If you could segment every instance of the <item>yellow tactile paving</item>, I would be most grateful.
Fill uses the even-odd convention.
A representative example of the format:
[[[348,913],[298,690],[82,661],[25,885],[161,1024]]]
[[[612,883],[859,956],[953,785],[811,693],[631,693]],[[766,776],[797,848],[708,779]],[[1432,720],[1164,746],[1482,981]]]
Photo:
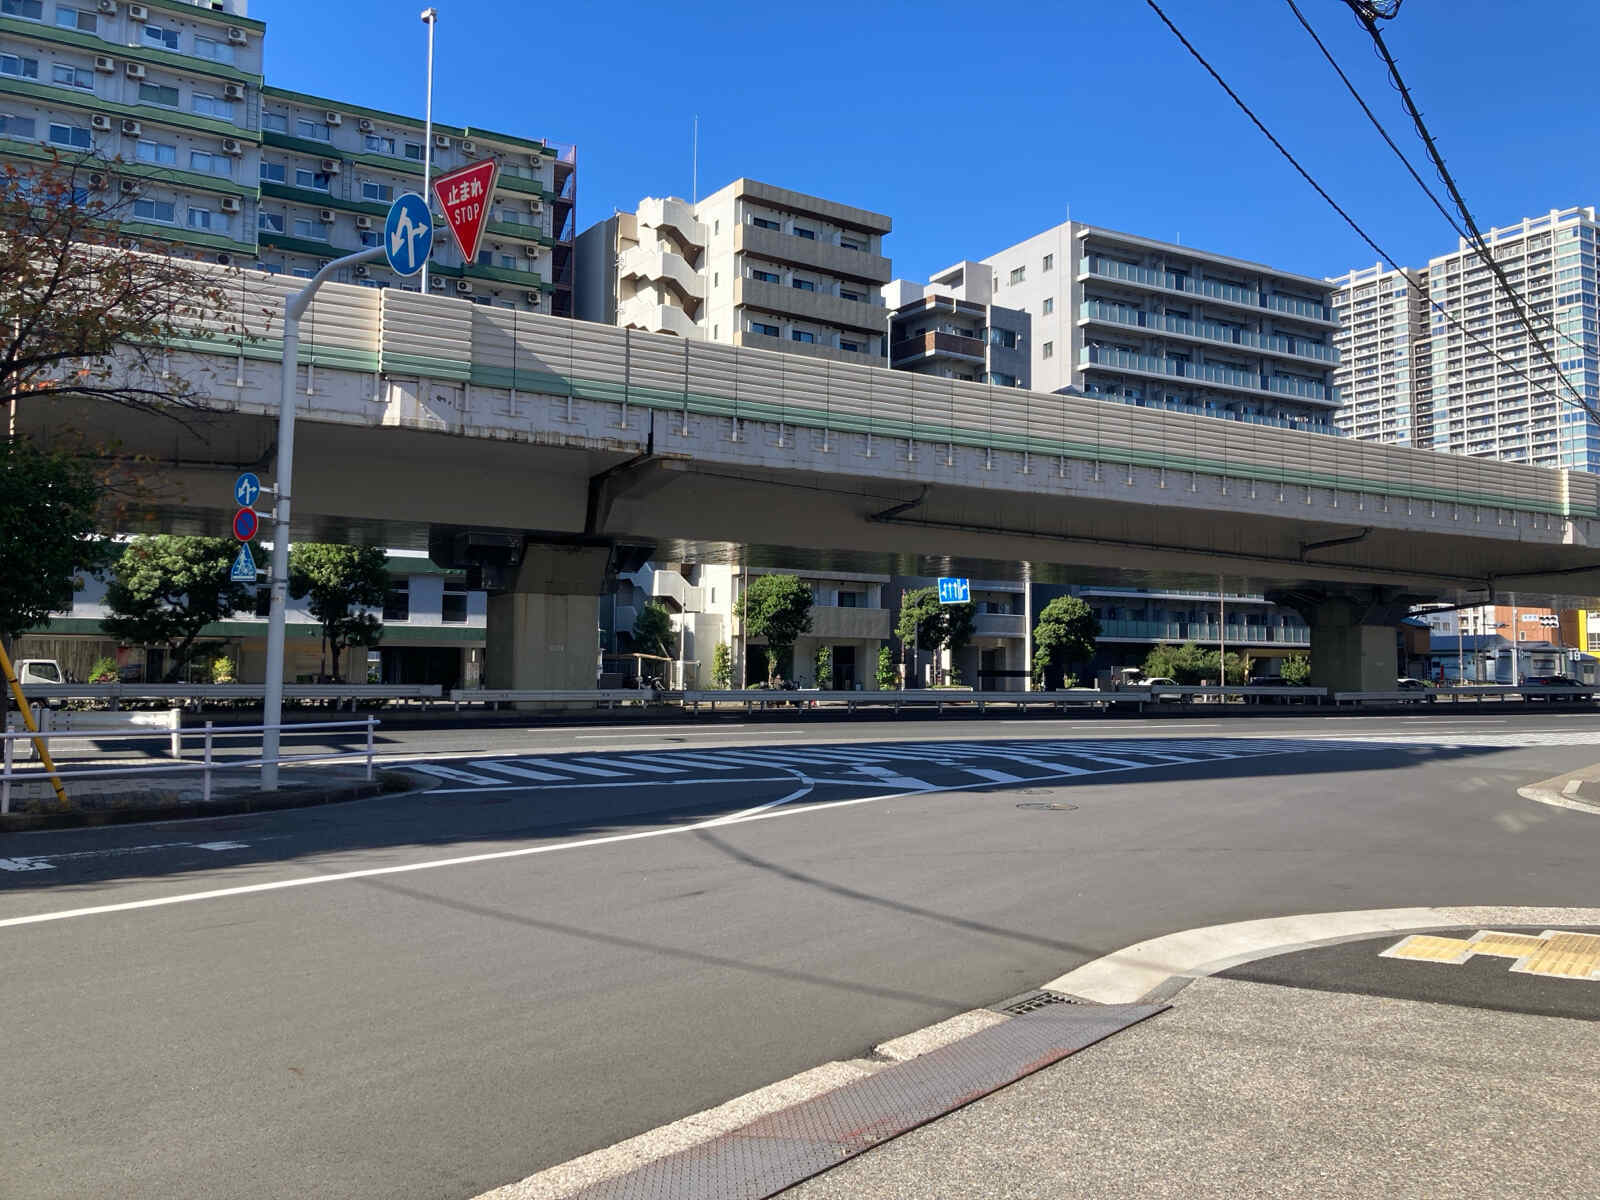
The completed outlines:
[[[1380,953],[1386,957],[1453,965],[1458,965],[1477,955],[1515,959],[1509,970],[1545,977],[1600,982],[1600,935],[1548,930],[1538,936],[1481,930],[1469,939],[1462,939],[1429,935],[1411,935]]]

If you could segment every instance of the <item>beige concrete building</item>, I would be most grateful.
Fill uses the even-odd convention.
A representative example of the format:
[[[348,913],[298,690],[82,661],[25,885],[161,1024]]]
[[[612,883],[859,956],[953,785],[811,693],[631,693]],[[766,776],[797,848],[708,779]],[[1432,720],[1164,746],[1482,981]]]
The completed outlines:
[[[577,240],[576,315],[582,319],[732,345],[751,346],[867,365],[882,365],[887,321],[882,289],[893,273],[881,241],[893,226],[888,216],[753,180],[739,179],[693,205],[678,198],[645,198],[634,213],[618,213],[586,230]]]

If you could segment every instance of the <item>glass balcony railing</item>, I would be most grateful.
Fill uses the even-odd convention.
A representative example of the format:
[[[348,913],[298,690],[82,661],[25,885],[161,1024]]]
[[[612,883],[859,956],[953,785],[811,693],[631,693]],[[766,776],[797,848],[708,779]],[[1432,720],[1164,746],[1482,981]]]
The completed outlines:
[[[1331,390],[1319,383],[1274,375],[1264,379],[1256,373],[1214,364],[1199,364],[1180,359],[1138,353],[1104,346],[1084,346],[1080,352],[1080,363],[1156,374],[1260,391],[1264,390],[1289,396],[1327,401]],[[1337,399],[1337,389],[1332,389],[1331,396]]]
[[[1192,320],[1171,315],[1150,313],[1094,299],[1085,300],[1081,313],[1086,318],[1149,331],[1153,334],[1172,333],[1222,344],[1262,350],[1270,353],[1291,354],[1333,364],[1338,362],[1338,354],[1334,347],[1284,335],[1265,335],[1213,322]]]
[[[1262,307],[1285,314],[1325,321],[1334,321],[1331,309],[1319,302],[1281,295],[1262,295],[1251,288],[1210,280],[1197,280],[1186,274],[1140,267],[1091,254],[1080,259],[1080,271],[1101,277],[1167,289],[1250,307]]]
[[[1309,629],[1302,626],[1281,626],[1229,624],[1221,630],[1217,625],[1194,622],[1166,622],[1150,620],[1127,619],[1100,621],[1101,638],[1163,642],[1180,642],[1192,641],[1204,646],[1215,647],[1220,638],[1228,645],[1268,645],[1309,646]]]

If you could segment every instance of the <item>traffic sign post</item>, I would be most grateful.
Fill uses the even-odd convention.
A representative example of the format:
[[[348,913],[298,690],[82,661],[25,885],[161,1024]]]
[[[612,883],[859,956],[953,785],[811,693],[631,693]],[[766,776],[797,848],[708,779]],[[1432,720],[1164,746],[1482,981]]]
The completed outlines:
[[[960,604],[970,602],[970,582],[968,578],[942,577],[938,579],[938,592],[940,604]]]
[[[239,475],[234,484],[234,498],[237,505],[246,508],[254,508],[262,492],[261,486],[258,478],[255,474],[247,472]]]
[[[421,271],[428,260],[433,242],[432,218],[426,201],[420,194],[407,192],[397,197],[392,204],[386,219],[382,248],[389,267],[399,276],[408,277]]]
[[[245,543],[240,546],[238,554],[230,570],[230,581],[238,583],[256,583],[258,576],[258,571],[249,544]]]
[[[466,263],[474,262],[491,207],[498,171],[497,161],[489,159],[450,172],[434,180],[432,186],[453,235]]]
[[[247,543],[255,538],[259,530],[259,516],[252,508],[241,508],[235,514],[232,524],[233,534],[236,540],[243,543]]]

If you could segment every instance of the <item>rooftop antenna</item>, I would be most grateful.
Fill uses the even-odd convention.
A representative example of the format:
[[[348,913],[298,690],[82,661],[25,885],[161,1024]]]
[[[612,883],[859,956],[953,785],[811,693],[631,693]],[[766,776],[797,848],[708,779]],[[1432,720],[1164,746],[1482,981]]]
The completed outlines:
[[[692,203],[697,205],[698,197],[698,114],[695,114],[693,124],[692,180]]]

